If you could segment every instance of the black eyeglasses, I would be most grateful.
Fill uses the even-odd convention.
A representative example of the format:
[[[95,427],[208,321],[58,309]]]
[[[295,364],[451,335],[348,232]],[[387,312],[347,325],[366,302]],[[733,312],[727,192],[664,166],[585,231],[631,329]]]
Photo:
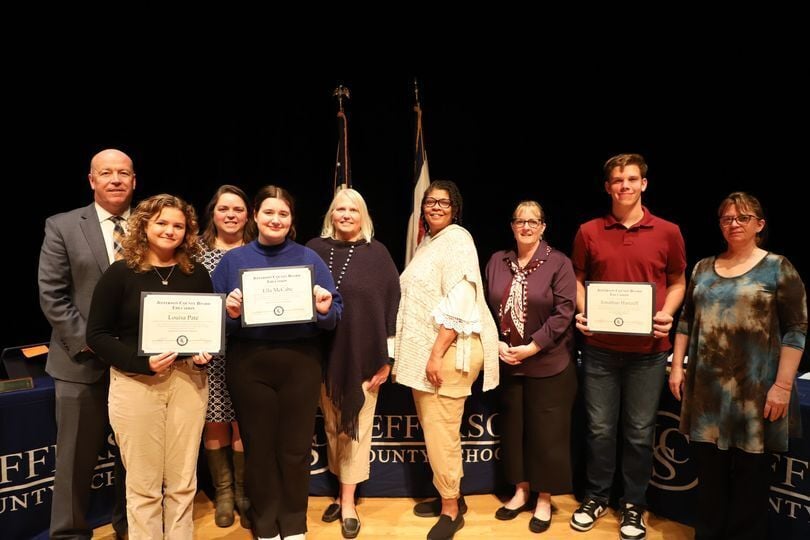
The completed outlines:
[[[423,201],[423,206],[428,208],[433,207],[437,205],[441,208],[446,209],[450,208],[452,205],[452,200],[444,198],[442,199],[436,199],[432,197],[428,197]]]
[[[511,224],[516,228],[521,228],[527,225],[531,229],[536,229],[543,223],[539,220],[533,219],[518,219],[516,218],[511,221]]]
[[[727,227],[731,226],[734,221],[743,226],[748,224],[751,220],[756,219],[760,219],[753,215],[741,214],[737,216],[722,216],[719,218],[719,222],[722,227]]]

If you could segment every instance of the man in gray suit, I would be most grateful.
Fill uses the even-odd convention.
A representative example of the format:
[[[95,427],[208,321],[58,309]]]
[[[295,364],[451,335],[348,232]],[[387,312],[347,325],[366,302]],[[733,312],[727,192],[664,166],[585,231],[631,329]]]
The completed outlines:
[[[87,346],[85,340],[86,322],[95,285],[103,273],[115,259],[122,229],[128,216],[136,182],[132,160],[120,150],[106,149],[92,157],[88,179],[95,198],[93,204],[47,218],[39,262],[38,281],[41,309],[52,327],[52,332],[46,370],[54,379],[55,385],[57,431],[57,453],[50,528],[51,539],[82,539],[93,537],[86,520],[92,480],[99,453],[104,446],[108,419],[107,399],[109,382],[109,366],[101,361]],[[113,525],[119,536],[126,536],[126,516],[121,462],[116,456],[116,503],[113,513]]]

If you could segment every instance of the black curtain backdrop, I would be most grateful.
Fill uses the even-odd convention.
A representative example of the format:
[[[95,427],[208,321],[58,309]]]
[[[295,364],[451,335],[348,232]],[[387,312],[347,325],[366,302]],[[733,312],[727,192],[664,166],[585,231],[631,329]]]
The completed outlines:
[[[690,271],[698,259],[720,252],[724,246],[716,220],[716,208],[724,195],[742,189],[759,197],[766,210],[770,235],[767,248],[787,256],[810,285],[810,268],[804,236],[797,229],[806,211],[805,199],[795,194],[807,178],[805,165],[808,119],[806,67],[750,55],[668,61],[664,64],[537,66],[521,70],[420,75],[424,128],[431,178],[456,180],[464,196],[464,224],[476,239],[482,266],[493,251],[511,245],[508,221],[515,203],[526,198],[539,200],[548,214],[547,239],[568,254],[578,224],[608,210],[610,202],[603,189],[602,163],[621,151],[645,155],[650,167],[644,202],[655,214],[680,224],[685,237]],[[13,96],[6,105],[6,193],[5,197],[7,308],[14,323],[2,326],[2,347],[47,340],[50,330],[38,307],[36,273],[45,217],[89,203],[92,196],[87,179],[90,157],[102,148],[117,147],[133,157],[137,174],[136,200],[164,191],[184,197],[201,210],[220,183],[237,183],[251,195],[268,182],[287,187],[297,198],[297,228],[302,242],[318,234],[331,194],[337,137],[333,89],[342,82],[353,94],[347,105],[353,183],[369,203],[377,234],[401,269],[412,190],[414,148],[413,73],[291,76],[252,74],[180,69],[169,76],[123,72],[119,77],[107,71],[100,82],[91,72],[62,79],[41,73],[13,86]],[[32,98],[46,89],[48,99]]]

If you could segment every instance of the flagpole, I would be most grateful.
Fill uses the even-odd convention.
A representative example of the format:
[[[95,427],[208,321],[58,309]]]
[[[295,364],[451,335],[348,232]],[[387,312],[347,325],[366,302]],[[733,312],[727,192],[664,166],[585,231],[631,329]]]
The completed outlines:
[[[336,193],[339,189],[352,188],[348,143],[348,123],[343,104],[344,99],[350,99],[350,92],[348,88],[340,84],[333,92],[333,96],[337,98],[338,102],[338,110],[337,114],[338,124],[338,143],[336,157],[333,187],[333,192]]]
[[[412,210],[408,224],[406,242],[405,265],[409,264],[415,253],[417,247],[424,236],[424,231],[421,221],[421,203],[424,192],[430,184],[427,155],[425,147],[422,125],[422,112],[419,94],[418,81],[414,78],[414,87],[415,101],[414,110],[416,117],[415,155],[414,166],[414,190],[412,200]]]

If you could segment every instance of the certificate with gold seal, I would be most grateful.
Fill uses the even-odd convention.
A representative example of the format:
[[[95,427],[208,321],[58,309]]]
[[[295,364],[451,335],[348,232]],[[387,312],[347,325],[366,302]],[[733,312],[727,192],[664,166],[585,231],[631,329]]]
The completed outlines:
[[[149,355],[167,352],[176,352],[180,354],[193,354],[204,352],[215,354],[224,353],[225,320],[225,295],[213,293],[181,293],[141,292],[138,349],[140,355]]]
[[[603,333],[633,335],[653,335],[653,320],[655,304],[655,284],[646,282],[626,282],[586,281],[585,286],[585,314],[589,331],[596,333]]]
[[[240,270],[241,288],[243,300],[242,307],[242,327],[288,324],[316,321],[316,315],[313,291],[314,283],[313,265],[301,265],[299,266],[276,267]]]

